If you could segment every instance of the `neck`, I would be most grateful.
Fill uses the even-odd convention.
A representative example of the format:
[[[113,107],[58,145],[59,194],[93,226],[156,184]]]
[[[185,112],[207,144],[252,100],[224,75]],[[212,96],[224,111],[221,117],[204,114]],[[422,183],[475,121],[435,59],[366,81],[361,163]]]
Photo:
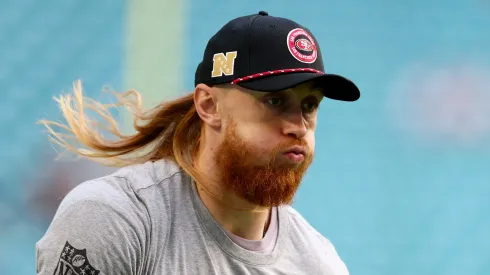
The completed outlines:
[[[227,231],[242,238],[252,240],[258,240],[262,239],[269,223],[271,209],[258,206],[251,203],[233,194],[229,190],[225,190],[218,179],[220,178],[212,157],[204,151],[198,158],[196,164],[196,168],[199,174],[206,175],[204,182],[197,182],[197,189],[200,197],[206,207],[215,220]]]

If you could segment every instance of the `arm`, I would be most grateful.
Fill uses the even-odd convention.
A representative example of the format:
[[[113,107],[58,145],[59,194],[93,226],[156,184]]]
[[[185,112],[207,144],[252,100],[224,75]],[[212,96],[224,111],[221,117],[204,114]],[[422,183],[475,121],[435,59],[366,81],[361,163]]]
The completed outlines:
[[[144,240],[140,235],[145,231],[141,229],[141,221],[128,208],[129,204],[123,200],[123,196],[112,194],[115,190],[109,188],[105,190],[104,183],[95,183],[88,191],[93,191],[96,184],[100,184],[101,189],[97,189],[100,194],[87,192],[87,187],[75,188],[62,202],[46,233],[36,245],[36,267],[38,275],[54,275],[77,274],[86,275],[119,274],[138,274],[141,270],[143,249],[140,240]]]

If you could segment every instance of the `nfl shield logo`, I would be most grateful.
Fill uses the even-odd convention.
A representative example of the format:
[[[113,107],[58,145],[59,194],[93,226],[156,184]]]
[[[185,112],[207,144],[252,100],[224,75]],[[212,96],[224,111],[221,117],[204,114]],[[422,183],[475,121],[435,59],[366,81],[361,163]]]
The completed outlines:
[[[53,275],[99,275],[100,271],[91,266],[86,255],[86,249],[81,250],[77,249],[71,245],[67,241],[61,253],[58,264],[55,270]]]

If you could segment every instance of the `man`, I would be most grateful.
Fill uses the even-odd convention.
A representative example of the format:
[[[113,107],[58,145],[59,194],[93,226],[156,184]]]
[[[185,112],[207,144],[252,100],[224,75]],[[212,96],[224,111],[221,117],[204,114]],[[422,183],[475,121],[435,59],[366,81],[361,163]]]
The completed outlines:
[[[114,121],[103,106],[83,99],[80,84],[76,85],[74,97],[64,95],[58,99],[68,126],[48,121],[41,121],[49,130],[54,142],[78,154],[109,165],[126,166],[113,174],[80,184],[63,199],[47,232],[37,244],[37,274],[316,274],[349,274],[331,243],[311,226],[290,205],[303,176],[313,159],[318,106],[324,97],[352,102],[359,98],[359,90],[351,81],[338,75],[325,74],[319,44],[308,29],[288,19],[270,16],[264,12],[231,20],[210,39],[195,75],[195,89],[192,94],[161,104],[149,112],[142,113],[138,94],[132,91],[118,97],[122,103],[134,110],[136,135],[124,136],[118,132]],[[96,109],[108,123],[107,130],[120,139],[114,140],[104,139],[84,115],[84,109]],[[54,131],[53,126],[63,127],[75,140]]]

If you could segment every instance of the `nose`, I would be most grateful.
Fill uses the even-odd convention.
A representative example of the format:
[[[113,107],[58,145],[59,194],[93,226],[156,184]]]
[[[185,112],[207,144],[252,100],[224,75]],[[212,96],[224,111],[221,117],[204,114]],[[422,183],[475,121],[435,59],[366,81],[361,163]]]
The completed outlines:
[[[302,114],[303,113],[293,113],[295,114],[291,114],[284,120],[283,125],[283,129],[282,131],[284,135],[292,137],[296,139],[300,139],[304,137],[306,134],[308,129],[307,128],[307,123],[304,118]]]

